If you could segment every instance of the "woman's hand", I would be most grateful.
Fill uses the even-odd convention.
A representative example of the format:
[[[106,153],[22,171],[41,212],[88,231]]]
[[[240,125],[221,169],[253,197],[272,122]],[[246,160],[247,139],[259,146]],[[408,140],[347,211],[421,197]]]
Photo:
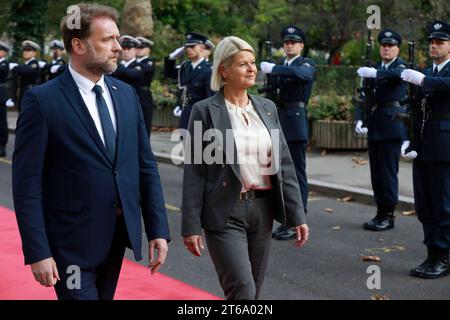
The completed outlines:
[[[202,236],[200,235],[190,235],[192,236],[187,236],[183,237],[184,244],[186,249],[196,256],[201,256],[201,252],[200,249],[204,250],[205,249],[203,243]]]
[[[305,245],[308,240],[309,236],[309,229],[307,225],[306,224],[302,224],[295,227],[296,235],[296,240],[295,244],[297,247],[301,247]]]

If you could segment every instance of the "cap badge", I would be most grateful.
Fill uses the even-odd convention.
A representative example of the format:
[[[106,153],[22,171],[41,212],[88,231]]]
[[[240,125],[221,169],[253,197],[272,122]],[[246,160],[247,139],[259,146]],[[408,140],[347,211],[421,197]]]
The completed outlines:
[[[191,39],[192,37],[191,33],[190,35],[189,33],[186,37],[186,39]]]
[[[288,33],[292,33],[291,34],[295,32],[295,28],[291,27],[290,27],[287,29]]]
[[[436,30],[440,30],[443,26],[442,24],[438,23],[434,25],[434,29]]]
[[[391,37],[392,35],[392,33],[390,32],[386,32],[385,35],[387,37]]]

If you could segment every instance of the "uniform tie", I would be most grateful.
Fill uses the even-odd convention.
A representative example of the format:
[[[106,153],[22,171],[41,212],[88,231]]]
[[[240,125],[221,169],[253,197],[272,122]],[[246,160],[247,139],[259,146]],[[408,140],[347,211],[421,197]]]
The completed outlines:
[[[437,77],[439,73],[437,65],[434,69],[433,73],[433,77]]]
[[[102,89],[100,85],[96,85],[92,88],[96,95],[96,102],[100,118],[105,141],[105,146],[108,156],[113,163],[115,158],[116,142],[116,135],[110,115],[108,109],[107,105],[102,95]]]

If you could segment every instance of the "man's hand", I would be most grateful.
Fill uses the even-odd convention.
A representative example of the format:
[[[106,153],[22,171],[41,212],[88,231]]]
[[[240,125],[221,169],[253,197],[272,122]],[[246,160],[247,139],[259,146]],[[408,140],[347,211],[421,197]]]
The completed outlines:
[[[10,71],[14,69],[16,67],[20,65],[16,63],[11,63],[13,62],[9,63],[9,67]]]
[[[31,265],[31,269],[35,279],[37,281],[43,286],[48,287],[53,287],[60,279],[57,268],[56,264],[53,258],[49,258],[45,259],[32,264]]]
[[[306,243],[308,241],[309,235],[309,229],[307,225],[305,224],[295,226],[296,238],[295,246],[299,247],[303,247]]]
[[[417,86],[421,86],[423,85],[423,81],[425,77],[426,76],[422,73],[411,69],[405,69],[401,74],[401,78],[406,82],[412,83],[413,84]]]
[[[184,244],[186,249],[196,256],[201,256],[201,252],[200,249],[204,250],[205,249],[203,243],[202,236],[200,235],[190,235],[192,236],[187,236],[183,237]]]
[[[151,240],[149,243],[149,268],[151,269],[151,273],[152,275],[156,273],[162,264],[164,264],[167,254],[168,250],[167,241],[166,239],[159,238],[157,239]],[[155,256],[155,249],[157,252],[157,259]]]
[[[358,75],[363,78],[376,78],[377,74],[377,69],[368,67],[360,67],[357,71]]]
[[[411,160],[416,158],[418,154],[417,153],[417,152],[413,150],[409,151],[411,152],[405,153],[407,148],[408,149],[410,145],[410,141],[409,140],[405,140],[402,144],[401,149],[401,156],[405,159],[407,159]]]
[[[183,46],[181,47],[180,47],[175,50],[171,53],[170,52],[169,59],[174,60],[182,55],[185,49],[185,47]]]
[[[38,64],[41,69],[45,67],[47,63],[44,61],[38,61]]]
[[[361,135],[363,134],[367,134],[368,132],[368,128],[364,127],[362,127],[363,123],[361,120],[358,120],[356,124],[355,131],[356,133]]]
[[[5,104],[7,106],[5,107],[11,108],[15,106],[15,103],[14,102],[11,98],[7,100]]]
[[[265,62],[261,62],[260,69],[261,67],[261,71],[267,74],[273,73],[272,72],[275,65],[274,63]]]
[[[173,111],[174,116],[177,117],[181,117],[182,112],[182,108],[180,106],[176,106]]]

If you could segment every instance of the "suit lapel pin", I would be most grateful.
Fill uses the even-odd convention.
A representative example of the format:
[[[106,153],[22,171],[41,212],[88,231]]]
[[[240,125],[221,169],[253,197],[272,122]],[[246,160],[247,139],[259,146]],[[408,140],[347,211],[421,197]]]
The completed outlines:
[[[266,113],[270,116],[272,114],[270,112]]]
[[[114,90],[117,90],[117,87],[116,86],[112,86],[113,91]]]

